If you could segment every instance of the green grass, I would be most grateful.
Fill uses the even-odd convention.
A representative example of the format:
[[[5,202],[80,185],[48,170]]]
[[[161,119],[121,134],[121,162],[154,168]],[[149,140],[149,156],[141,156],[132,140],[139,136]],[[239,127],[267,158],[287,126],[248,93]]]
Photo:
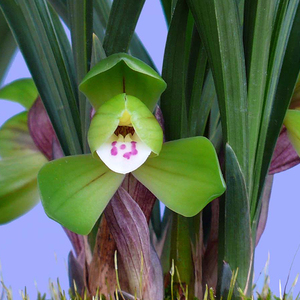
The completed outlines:
[[[251,297],[247,297],[239,288],[235,291],[235,287],[238,271],[232,273],[233,274],[227,298],[222,298],[219,300],[232,300],[238,298],[233,298],[234,291],[236,294],[234,295],[242,300],[300,300],[300,293],[295,296],[293,292],[298,280],[298,274],[289,290],[286,294],[281,288],[281,284],[280,287],[279,296],[274,295],[269,287],[269,276],[265,274],[264,283],[261,291],[257,292],[254,292],[255,295]],[[87,293],[80,295],[77,291],[76,284],[74,284],[74,292],[70,290],[66,292],[62,290],[58,280],[57,283],[51,282],[49,284],[50,297],[46,297],[46,294],[41,294],[39,291],[36,300],[85,300],[89,299]],[[115,294],[115,299],[112,298],[108,299],[104,296],[99,294],[99,290],[93,298],[93,300],[128,300],[126,299],[142,300],[135,297],[129,298],[126,294],[121,292],[120,285]],[[0,300],[13,300],[12,291],[1,280],[2,287],[2,291],[0,294]],[[169,287],[166,291],[166,295],[165,300],[178,300],[181,299],[177,290]],[[206,286],[206,288],[203,300],[216,300],[215,293],[213,289]],[[21,296],[22,300],[30,300],[25,287],[25,291],[21,291]],[[176,266],[173,273],[171,271],[171,278],[173,278],[176,271]],[[188,286],[184,290],[186,296],[188,293]],[[252,289],[256,290],[255,285]],[[194,298],[194,300],[198,300],[198,298]]]

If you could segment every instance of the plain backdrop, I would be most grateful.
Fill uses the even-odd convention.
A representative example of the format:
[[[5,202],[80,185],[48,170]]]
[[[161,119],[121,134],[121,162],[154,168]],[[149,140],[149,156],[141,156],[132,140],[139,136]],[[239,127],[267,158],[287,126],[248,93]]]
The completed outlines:
[[[37,290],[48,293],[49,280],[56,281],[58,277],[61,285],[64,289],[68,290],[67,263],[67,255],[72,248],[60,225],[47,218],[40,203],[29,213],[15,221],[0,227],[0,261],[4,283],[8,286],[12,287],[14,299],[20,299],[19,291],[27,287],[27,291],[31,299],[35,299]],[[256,250],[255,259],[255,281],[261,287],[263,276],[257,281],[258,275],[262,271],[270,253],[269,275],[271,279],[270,286],[275,293],[279,295],[279,282],[281,278],[283,288],[287,279],[292,260],[300,243],[299,214],[300,209],[299,196],[300,165],[284,172],[276,175],[271,197],[268,219],[266,229]],[[160,71],[162,67],[163,55],[167,32],[166,26],[160,6],[159,0],[147,0],[137,26],[137,32],[154,61]],[[20,53],[17,54],[11,68],[8,73],[4,83],[8,83],[16,79],[31,76]],[[0,125],[11,116],[23,110],[20,105],[6,101],[0,99]],[[300,253],[295,259],[290,275],[289,288],[300,269]],[[296,285],[296,291],[300,290]]]

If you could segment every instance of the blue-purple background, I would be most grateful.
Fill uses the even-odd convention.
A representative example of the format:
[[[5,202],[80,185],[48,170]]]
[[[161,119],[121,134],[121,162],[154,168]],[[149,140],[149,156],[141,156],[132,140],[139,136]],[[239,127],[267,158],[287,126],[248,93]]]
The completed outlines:
[[[67,265],[67,256],[71,246],[60,225],[47,218],[40,203],[28,214],[11,223],[0,227],[0,260],[2,268],[3,279],[6,285],[12,287],[14,298],[18,300],[20,290],[26,286],[31,299],[35,299],[37,288],[42,292],[48,292],[49,279],[56,281],[58,276],[63,289],[68,289]],[[299,166],[275,176],[269,212],[269,216],[265,232],[256,250],[255,263],[255,276],[256,280],[264,266],[270,252],[270,261],[269,272],[271,279],[270,285],[273,291],[279,295],[278,283],[280,278],[284,286],[292,260],[300,242],[299,215],[300,208],[298,187],[300,175],[300,166]],[[147,0],[137,27],[137,32],[156,64],[159,70],[161,70],[167,30],[160,6],[159,0]],[[6,78],[5,84],[22,77],[31,77],[20,53],[18,53]],[[0,100],[0,125],[11,116],[23,109],[17,104]],[[296,258],[290,276],[290,286],[300,269],[300,253]],[[296,285],[296,291],[300,290]]]

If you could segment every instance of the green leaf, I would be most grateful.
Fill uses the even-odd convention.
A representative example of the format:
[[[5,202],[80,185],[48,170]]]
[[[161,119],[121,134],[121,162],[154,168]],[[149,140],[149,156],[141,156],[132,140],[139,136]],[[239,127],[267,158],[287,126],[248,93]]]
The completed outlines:
[[[158,71],[154,63],[146,49],[141,41],[137,35],[137,34],[134,33],[132,37],[131,42],[129,48],[129,53],[133,56],[143,61],[144,62],[157,72],[159,72]]]
[[[62,158],[48,163],[41,169],[38,175],[38,182],[42,203],[48,216],[75,233],[86,235],[92,230],[93,226],[123,180],[124,176],[110,171],[99,159],[95,159],[90,155],[81,155]]]
[[[101,42],[98,37],[94,34],[93,35],[93,42],[92,53],[91,64],[91,68],[93,67],[103,59],[107,58]]]
[[[10,29],[4,17],[2,12],[0,10],[0,54],[1,52],[0,61],[0,84],[1,84],[3,80],[12,58],[16,50],[16,43],[14,39]]]
[[[93,15],[94,23],[94,31],[95,33],[101,41],[102,42],[103,42],[105,35],[105,29],[106,29],[110,13],[111,7],[111,1],[109,0],[95,0],[93,1],[94,11],[94,17]]]
[[[268,75],[268,66],[272,33],[273,25],[278,1],[274,0],[246,0],[245,5],[245,22],[244,29],[245,53],[247,71],[248,85],[248,121],[251,125],[249,128],[249,146],[250,168],[253,169],[255,158],[256,150],[258,143],[259,134],[265,98],[265,92]]]
[[[289,138],[292,143],[294,148],[300,157],[300,111],[298,110],[288,110],[284,120],[284,124],[286,127],[288,131],[287,132]]]
[[[221,265],[225,260],[229,265],[231,270],[239,269],[237,280],[239,287],[244,291],[251,287],[251,280],[250,276],[253,257],[253,253],[252,238],[250,224],[250,215],[249,202],[245,184],[245,179],[237,158],[232,148],[227,143],[226,147],[225,158],[226,180],[227,188],[225,196],[225,199],[220,201],[222,218],[220,234],[219,257],[219,261]]]
[[[96,64],[85,77],[80,85],[80,89],[88,98],[96,110],[106,101],[119,94],[125,93],[136,97],[142,101],[152,112],[161,94],[166,89],[166,84],[155,71],[143,62],[124,53],[112,55]]]
[[[68,0],[48,0],[49,4],[50,2],[51,4],[55,10],[63,20],[66,24],[69,24],[68,14],[67,1]]]
[[[208,99],[201,97],[203,89],[205,78],[207,74],[207,57],[204,46],[201,42],[197,29],[194,27],[191,44],[188,69],[186,83],[186,93],[187,107],[189,114],[188,113],[189,136],[204,135],[205,126],[208,118],[212,102],[212,98]],[[214,86],[210,86],[210,90],[214,92]]]
[[[195,131],[197,135],[204,135],[208,119],[210,116],[210,122],[209,126],[210,134],[214,134],[220,122],[220,114],[218,106],[217,97],[213,78],[211,70],[207,74],[204,84],[198,108],[198,119],[195,118]],[[213,139],[211,136],[210,138],[211,142]]]
[[[168,86],[161,98],[161,108],[164,116],[165,126],[165,132],[167,140],[171,140],[178,139],[182,137],[186,137],[187,123],[187,118],[185,94],[185,75],[186,71],[185,58],[185,52],[186,32],[188,21],[188,15],[189,11],[185,1],[183,0],[179,0],[177,5],[171,22],[166,45],[163,66],[162,76],[167,83]]]
[[[256,157],[255,169],[260,171],[255,174],[253,191],[251,197],[251,219],[256,220],[259,216],[261,202],[260,197],[268,171],[272,156],[283,122],[288,107],[298,78],[300,67],[300,58],[298,54],[300,51],[300,46],[299,42],[300,38],[300,9],[299,0],[283,1],[278,9],[276,22],[272,40],[270,61],[269,62],[268,79],[265,98],[265,105],[262,117],[259,140]]]
[[[127,52],[133,34],[140,14],[144,4],[145,0],[115,0],[112,5],[107,26],[106,33],[103,44],[105,51],[108,56],[115,53],[122,52]]]
[[[223,299],[238,300],[241,298],[237,296],[237,292],[236,285],[234,285],[234,293],[233,297],[228,298],[228,295],[232,286],[233,273],[228,263],[226,262],[222,262],[221,272],[220,273],[218,277],[217,296],[218,298]]]
[[[10,100],[11,101],[16,102],[20,104],[25,108],[28,110],[32,105],[37,98],[38,96],[38,92],[35,85],[33,80],[30,78],[24,78],[26,79],[21,79],[14,81],[0,89],[0,99]]]
[[[162,6],[166,21],[169,26],[171,19],[171,14],[172,0],[162,0],[160,1]]]
[[[150,158],[138,169],[133,172],[133,175],[143,184],[160,200],[168,207],[172,210],[184,216],[194,216],[204,208],[208,203],[222,194],[225,190],[225,184],[220,169],[215,151],[211,143],[205,137],[197,137],[169,142],[164,144],[159,156]]]
[[[176,213],[173,213],[172,223],[171,230],[171,247],[170,256],[176,266],[179,274],[175,271],[174,282],[178,284],[185,284],[189,286],[189,293],[193,293],[193,289],[192,282],[194,273],[193,262],[191,252],[192,252],[190,238],[189,233],[189,219],[180,215]]]
[[[80,129],[80,123],[77,99],[76,83],[73,74],[69,74],[72,67],[66,57],[66,53],[70,53],[70,47],[66,48],[68,44],[68,40],[58,23],[58,18],[47,4],[45,0],[36,1],[32,0],[27,1],[17,0],[15,1],[3,0],[0,5],[11,28],[29,68],[40,95],[44,103],[65,154],[73,154],[81,152]]]
[[[6,158],[0,161],[0,224],[6,223],[22,215],[32,208],[39,200],[37,190],[36,179],[38,171],[46,161],[45,157],[38,152],[36,153],[16,157]]]
[[[27,155],[35,153],[33,152],[39,153],[39,151],[35,145],[30,135],[27,124],[28,114],[26,111],[21,113],[14,116],[4,123],[0,130],[0,154],[1,158],[26,156]]]
[[[222,1],[216,0],[209,1],[205,0],[188,0],[187,2],[195,20],[196,25],[207,52],[209,63],[212,69],[218,98],[221,115],[224,140],[230,144],[237,156],[246,179],[248,178],[248,136],[247,132],[248,130],[246,114],[247,112],[247,102],[246,73],[245,69],[243,44],[238,7],[236,1],[230,0],[226,0]]]
[[[68,11],[69,15],[72,44],[72,50],[76,69],[77,81],[77,87],[89,70],[91,61],[92,47],[93,18],[93,0],[68,0]],[[90,123],[90,117],[91,105],[83,94],[79,92],[79,109],[80,113],[82,137],[84,148],[84,152],[88,152],[87,133]]]

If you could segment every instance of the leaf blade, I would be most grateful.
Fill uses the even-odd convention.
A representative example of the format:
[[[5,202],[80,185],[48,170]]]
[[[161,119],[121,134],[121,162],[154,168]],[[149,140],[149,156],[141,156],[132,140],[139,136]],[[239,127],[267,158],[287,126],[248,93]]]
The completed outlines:
[[[75,86],[72,77],[69,71],[72,67],[68,65],[65,54],[68,50],[64,48],[68,43],[62,44],[62,40],[67,41],[66,35],[58,37],[57,24],[56,20],[52,18],[53,14],[49,9],[45,1],[10,1],[5,0],[0,3],[1,8],[5,15],[27,63],[39,92],[43,100],[49,115],[64,151],[66,155],[70,154],[81,153],[81,146],[79,138],[80,134],[80,126],[79,122]],[[62,107],[67,109],[61,109]]]
[[[140,14],[144,4],[146,0],[115,0],[113,2],[108,21],[106,30],[106,34],[103,42],[103,46],[107,55],[109,55],[120,52],[127,52],[135,28]],[[123,12],[126,11],[126,14]]]

